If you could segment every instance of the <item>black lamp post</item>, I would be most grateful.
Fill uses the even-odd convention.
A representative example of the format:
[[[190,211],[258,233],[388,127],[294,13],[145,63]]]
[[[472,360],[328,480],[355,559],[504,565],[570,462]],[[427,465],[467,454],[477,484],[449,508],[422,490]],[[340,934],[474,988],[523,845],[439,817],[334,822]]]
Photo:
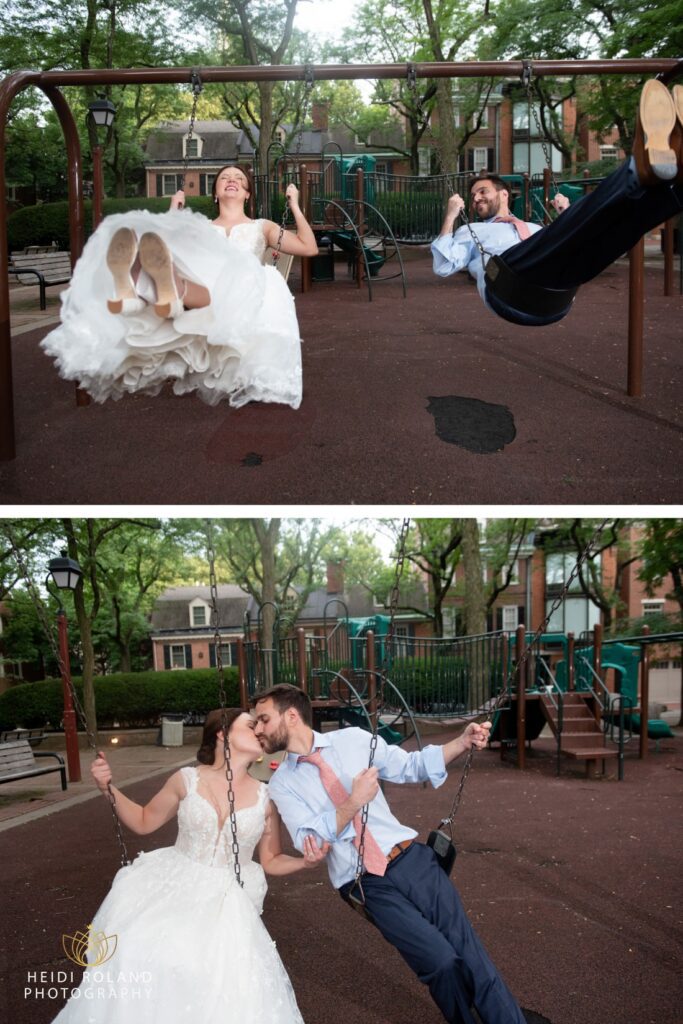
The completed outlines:
[[[60,664],[63,692],[64,717],[63,715],[69,781],[75,782],[81,781],[81,771],[76,718],[72,699],[67,624],[66,614],[60,600],[60,604],[57,615]],[[67,558],[64,550],[61,556],[51,559],[48,565],[49,574],[45,583],[52,581],[59,590],[67,589],[74,592],[83,574],[81,568],[75,560]]]
[[[102,206],[104,194],[104,185],[102,159],[102,147],[99,141],[99,129],[110,129],[114,121],[116,113],[116,109],[113,103],[104,97],[90,103],[88,110],[88,118],[94,126],[94,135],[98,141],[92,148],[93,174],[93,203],[92,212],[93,230],[99,225],[102,219]]]

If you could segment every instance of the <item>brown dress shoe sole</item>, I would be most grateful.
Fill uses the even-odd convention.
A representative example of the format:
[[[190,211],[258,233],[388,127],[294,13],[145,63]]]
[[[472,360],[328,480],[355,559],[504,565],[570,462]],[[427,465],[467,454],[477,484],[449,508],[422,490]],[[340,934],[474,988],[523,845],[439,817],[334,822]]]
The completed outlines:
[[[670,137],[676,122],[676,109],[670,93],[662,83],[656,80],[646,82],[641,94],[640,105],[640,118],[643,130],[645,151],[651,170],[658,179],[666,181],[675,178],[678,169],[676,155],[670,144]]]

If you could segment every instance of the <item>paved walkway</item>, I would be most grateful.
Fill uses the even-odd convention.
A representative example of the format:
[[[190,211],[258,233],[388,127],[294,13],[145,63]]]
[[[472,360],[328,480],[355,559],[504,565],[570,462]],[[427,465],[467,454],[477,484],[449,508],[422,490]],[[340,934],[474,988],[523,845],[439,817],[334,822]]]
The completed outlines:
[[[613,764],[605,778],[587,780],[569,764],[557,779],[551,750],[534,743],[525,774],[500,761],[497,750],[477,754],[457,820],[458,857],[453,876],[470,915],[498,967],[522,1004],[542,1014],[552,1024],[679,1024],[683,989],[683,918],[680,879],[683,734],[677,729],[675,739],[666,741],[642,763],[628,753],[624,782],[615,781]],[[4,1018],[15,1024],[48,1024],[62,1000],[24,995],[28,972],[70,969],[61,949],[61,937],[85,926],[107,891],[119,860],[106,802],[88,798],[85,782],[64,801],[47,780],[34,780],[46,794],[37,814],[29,797],[14,804],[19,813],[1,823],[0,860],[3,866],[3,954],[0,960]],[[331,889],[323,870],[291,879],[272,879],[263,919],[287,965],[306,1024],[443,1024],[424,989],[377,932],[346,908]],[[111,754],[116,779],[132,798],[145,803],[169,771],[193,758],[195,747],[177,748],[124,747]],[[448,810],[460,776],[457,765],[444,789],[387,786],[387,796],[398,817],[425,835]],[[175,827],[172,822],[153,836],[127,838],[130,854],[174,843]]]

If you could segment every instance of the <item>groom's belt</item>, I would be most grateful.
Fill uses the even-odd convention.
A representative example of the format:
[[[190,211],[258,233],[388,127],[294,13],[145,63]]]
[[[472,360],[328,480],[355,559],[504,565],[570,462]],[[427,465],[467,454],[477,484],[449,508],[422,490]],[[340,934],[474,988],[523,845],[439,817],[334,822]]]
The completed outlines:
[[[412,845],[413,841],[412,839],[408,839],[397,844],[391,849],[387,855],[387,862],[389,864],[397,858],[403,853]]]

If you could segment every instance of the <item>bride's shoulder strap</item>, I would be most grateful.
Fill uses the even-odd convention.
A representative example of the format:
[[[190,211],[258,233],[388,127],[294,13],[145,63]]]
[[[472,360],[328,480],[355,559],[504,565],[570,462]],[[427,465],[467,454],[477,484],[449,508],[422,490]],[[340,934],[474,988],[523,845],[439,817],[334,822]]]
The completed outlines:
[[[196,787],[198,779],[198,766],[186,766],[180,769],[180,774],[182,777],[185,784],[186,791],[186,795],[194,791]]]

